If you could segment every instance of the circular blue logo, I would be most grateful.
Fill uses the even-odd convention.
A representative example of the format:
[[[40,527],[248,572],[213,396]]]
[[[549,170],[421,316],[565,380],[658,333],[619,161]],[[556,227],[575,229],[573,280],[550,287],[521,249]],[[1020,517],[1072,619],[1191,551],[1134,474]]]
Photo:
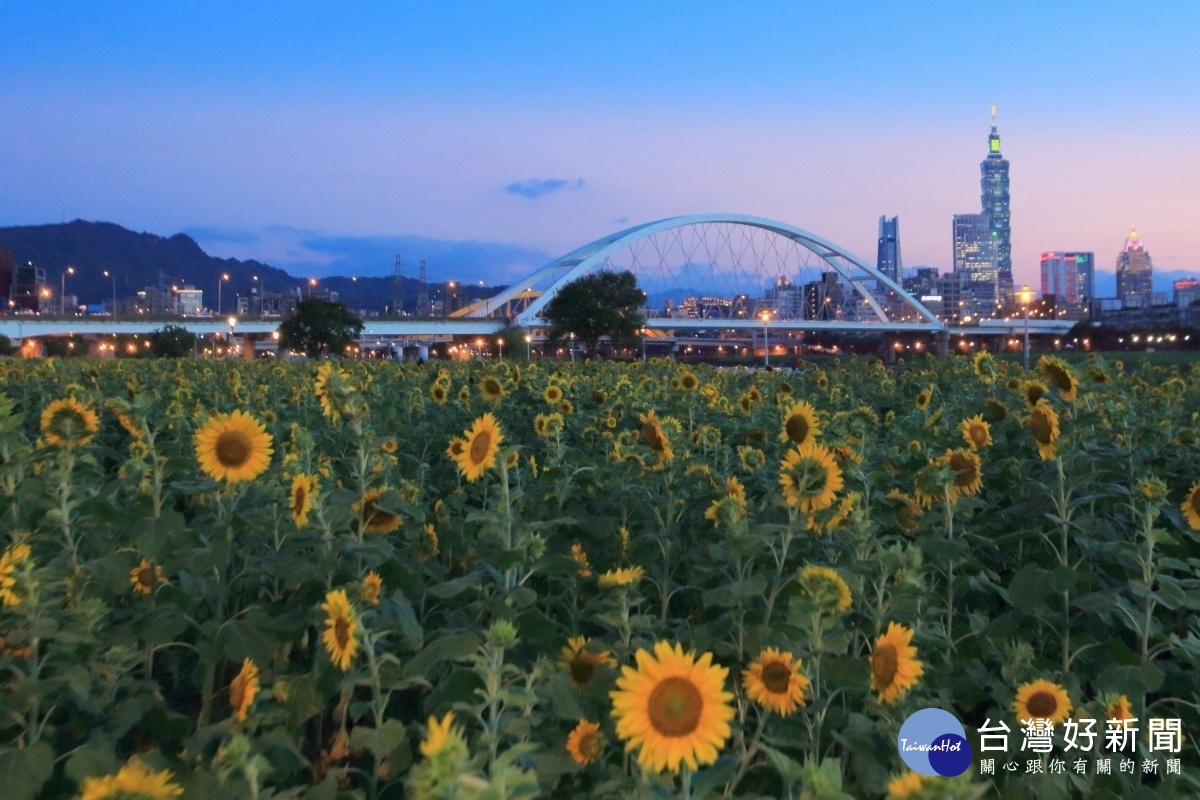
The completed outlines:
[[[965,772],[971,764],[973,753],[965,737],[965,729],[958,719],[948,712],[937,708],[926,708],[915,712],[906,719],[900,730],[897,741],[899,753],[905,764],[913,771],[926,776],[954,777]]]

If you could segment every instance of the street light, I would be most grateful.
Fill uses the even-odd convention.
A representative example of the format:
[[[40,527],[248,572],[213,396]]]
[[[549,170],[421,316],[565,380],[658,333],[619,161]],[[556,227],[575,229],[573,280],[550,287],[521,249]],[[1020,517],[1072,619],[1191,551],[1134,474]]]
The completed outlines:
[[[497,342],[499,350],[499,360],[503,362],[503,348],[504,342],[503,338],[498,338]]]
[[[770,317],[770,312],[764,310],[761,314],[761,318],[763,322],[764,330],[764,367],[769,367],[769,352],[768,329],[768,324]]]
[[[116,290],[115,271],[110,275],[109,271],[105,270],[102,274],[106,277],[111,277],[113,289],[112,290],[112,303],[111,316],[115,321],[117,313]]]
[[[1030,367],[1029,319],[1030,305],[1034,296],[1033,290],[1027,285],[1023,285],[1021,289],[1015,293],[1024,310],[1024,366],[1027,371]]]
[[[309,295],[310,299],[313,295],[313,291],[317,284],[317,278],[310,278],[308,282],[309,288]]]
[[[255,284],[255,292],[258,302],[258,311],[257,315],[261,318],[263,316],[262,312],[263,304],[262,290],[258,275],[253,275],[252,278]]]
[[[641,336],[642,354],[642,358],[643,362],[647,362],[647,343],[646,339],[647,329],[643,327],[639,332]]]
[[[233,345],[234,328],[237,322],[237,319],[234,315],[227,318],[227,323],[229,326],[229,339],[227,351],[230,357],[233,353],[232,349]]]
[[[60,315],[65,315],[65,279],[68,274],[75,275],[75,271],[73,267],[68,266],[63,272],[61,278],[60,305]]]
[[[223,282],[229,281],[229,276],[227,273],[223,273],[220,277],[218,283],[218,316],[223,313],[222,294],[222,290]]]
[[[531,360],[531,345],[532,337],[530,334],[526,334],[524,338],[525,342],[527,346],[527,362]]]
[[[574,332],[569,333],[570,343],[570,357],[572,362],[576,361],[575,360],[575,355],[574,344],[575,336]]]

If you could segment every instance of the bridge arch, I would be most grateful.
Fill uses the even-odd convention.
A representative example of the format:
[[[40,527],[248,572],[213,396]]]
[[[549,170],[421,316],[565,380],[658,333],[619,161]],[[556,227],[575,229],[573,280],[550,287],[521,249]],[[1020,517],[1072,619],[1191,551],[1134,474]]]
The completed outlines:
[[[561,286],[599,269],[630,269],[648,295],[648,328],[705,327],[736,328],[761,327],[764,311],[773,329],[812,330],[945,331],[945,324],[891,279],[844,248],[817,235],[784,222],[749,215],[717,213],[673,217],[637,225],[593,241],[548,264],[468,313],[477,317],[518,305],[512,321],[525,328],[544,324],[539,315]]]

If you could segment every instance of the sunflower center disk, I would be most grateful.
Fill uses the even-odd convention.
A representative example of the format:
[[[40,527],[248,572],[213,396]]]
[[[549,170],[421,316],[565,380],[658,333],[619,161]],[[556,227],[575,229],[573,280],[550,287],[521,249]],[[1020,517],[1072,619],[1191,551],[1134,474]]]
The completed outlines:
[[[891,685],[898,671],[898,657],[895,647],[890,644],[883,644],[877,647],[871,658],[872,674],[878,687],[886,687]]]
[[[1031,431],[1036,441],[1042,444],[1046,444],[1050,442],[1051,434],[1051,428],[1045,415],[1035,411],[1031,420]]]
[[[138,582],[141,586],[148,587],[152,587],[154,582],[154,572],[152,568],[146,567],[139,570],[137,577]]]
[[[780,662],[770,662],[762,667],[762,683],[772,694],[786,694],[790,686],[792,672],[787,666]]]
[[[470,457],[473,463],[478,465],[483,463],[489,451],[491,440],[491,434],[486,431],[482,431],[473,439],[470,449]]]
[[[1044,691],[1039,691],[1032,694],[1028,700],[1026,706],[1030,714],[1036,718],[1049,718],[1053,716],[1057,709],[1058,705],[1057,701],[1051,693]]]
[[[652,727],[661,735],[671,737],[684,737],[698,728],[703,708],[703,699],[697,687],[689,680],[679,677],[671,677],[663,680],[651,691],[648,704],[648,716]]]
[[[785,427],[787,435],[792,442],[799,444],[803,443],[807,437],[809,429],[808,421],[803,416],[797,415],[793,415],[787,419]]]
[[[573,681],[579,686],[583,686],[590,682],[595,673],[599,661],[596,656],[586,651],[580,651],[572,660],[570,666],[570,673]]]
[[[656,452],[660,452],[664,449],[661,436],[655,426],[648,424],[644,424],[641,431],[642,438],[646,445]]]
[[[348,647],[350,638],[350,628],[349,621],[344,618],[339,618],[335,621],[334,628],[334,636],[340,648],[344,649]]]
[[[950,462],[951,469],[955,472],[955,482],[959,487],[972,485],[976,478],[976,473],[974,465],[970,459],[965,456],[957,454],[951,457]]]
[[[215,445],[215,453],[218,460],[222,465],[228,468],[233,468],[241,466],[249,459],[252,451],[251,443],[244,434],[236,431],[227,431],[220,434]]]

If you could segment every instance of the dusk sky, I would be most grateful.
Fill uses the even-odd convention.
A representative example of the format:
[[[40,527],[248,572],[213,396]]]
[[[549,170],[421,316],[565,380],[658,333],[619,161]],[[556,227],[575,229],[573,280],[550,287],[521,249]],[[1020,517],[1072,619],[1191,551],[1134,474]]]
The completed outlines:
[[[0,226],[92,218],[164,235],[188,231],[213,255],[259,258],[300,275],[347,265],[362,275],[389,272],[388,248],[406,242],[405,262],[431,258],[431,277],[441,277],[433,254],[472,240],[510,265],[549,258],[629,225],[678,214],[725,211],[782,219],[833,241],[874,263],[878,216],[899,214],[904,265],[951,266],[950,215],[980,210],[979,161],[986,155],[990,105],[997,104],[1004,155],[1011,161],[1013,262],[1016,281],[1037,285],[1038,254],[1051,249],[1094,250],[1098,268],[1110,270],[1131,223],[1136,223],[1159,270],[1200,270],[1200,3],[1168,2],[675,3],[62,3],[7,0],[0,10]],[[472,275],[500,283],[517,275]]]

